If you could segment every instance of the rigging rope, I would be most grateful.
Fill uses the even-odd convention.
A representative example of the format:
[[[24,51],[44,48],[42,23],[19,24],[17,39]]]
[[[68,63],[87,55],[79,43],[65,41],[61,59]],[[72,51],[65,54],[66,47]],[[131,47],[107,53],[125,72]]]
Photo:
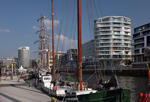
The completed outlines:
[[[73,34],[73,33],[75,29],[73,29],[74,28],[74,24],[75,24],[75,1],[73,2],[73,7],[72,7],[73,9],[72,9],[73,11],[72,11],[73,19],[71,24],[72,24],[71,27],[72,29],[70,29],[71,30],[71,37],[70,38],[72,38],[72,36],[73,36],[73,40],[76,40],[74,39],[75,35],[77,33]],[[73,41],[70,43],[70,48],[72,48],[73,47],[73,44],[72,43],[75,43]],[[74,35],[74,36],[73,35]]]
[[[63,14],[62,17],[60,24],[60,28],[58,34],[57,47],[57,51],[58,51],[60,43],[60,39],[62,32],[63,25],[64,23],[64,19],[63,21],[64,18],[65,13],[64,15],[64,13],[65,9],[64,11],[65,7],[65,4],[66,0],[64,0],[62,5],[62,9],[61,9]],[[61,69],[61,63],[62,62],[58,61],[58,72],[60,67]]]
[[[101,9],[102,5],[101,6],[102,2],[101,0],[98,0],[98,3],[96,3],[100,5],[98,6],[99,8],[100,13],[99,17],[100,15],[103,16],[102,7]]]
[[[66,36],[66,33],[67,35],[69,28],[68,30],[69,24],[66,23],[64,30],[64,36]],[[66,9],[69,11],[67,13],[66,11],[66,16],[68,16],[64,18],[66,18],[66,22],[70,20],[69,19],[70,15],[69,17],[70,9]],[[62,42],[62,51],[64,51],[65,43],[66,40],[64,39]],[[67,4],[66,8],[70,8],[72,6],[69,4]],[[72,3],[72,0],[71,1]],[[69,2],[70,2],[70,1],[69,0]]]
[[[96,16],[97,19],[99,16],[99,12],[97,10],[97,6],[95,0],[91,0],[93,1],[93,6],[95,10]]]

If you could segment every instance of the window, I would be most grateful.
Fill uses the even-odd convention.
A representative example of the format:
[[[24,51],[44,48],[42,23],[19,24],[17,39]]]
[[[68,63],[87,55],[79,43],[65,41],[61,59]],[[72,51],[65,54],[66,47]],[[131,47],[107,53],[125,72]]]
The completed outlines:
[[[144,47],[144,43],[136,45],[135,44],[135,48],[139,48]]]
[[[103,18],[102,21],[109,21],[111,19],[109,18]]]
[[[134,54],[137,54],[141,52],[138,50],[133,51],[136,53]]]
[[[150,46],[150,36],[147,36],[147,46]]]
[[[121,17],[115,18],[113,16],[113,21],[122,21]]]

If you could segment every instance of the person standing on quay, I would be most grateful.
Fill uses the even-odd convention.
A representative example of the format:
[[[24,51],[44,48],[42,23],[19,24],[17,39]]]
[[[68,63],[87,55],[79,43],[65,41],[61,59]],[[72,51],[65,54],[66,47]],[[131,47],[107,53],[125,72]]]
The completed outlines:
[[[22,77],[23,73],[22,71],[18,71],[18,83]]]
[[[7,70],[6,69],[5,76],[5,81],[9,75],[9,71]]]
[[[2,73],[1,69],[3,68],[0,68],[0,80],[1,82]]]

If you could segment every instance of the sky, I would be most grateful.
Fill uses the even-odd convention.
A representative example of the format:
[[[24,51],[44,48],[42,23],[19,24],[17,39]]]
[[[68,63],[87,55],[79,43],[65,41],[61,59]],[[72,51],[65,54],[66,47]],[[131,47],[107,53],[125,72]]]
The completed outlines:
[[[37,20],[41,15],[45,16],[45,24],[47,28],[46,34],[49,34],[51,37],[51,18],[50,14],[51,2],[50,0],[0,0],[0,58],[3,57],[17,57],[17,49],[21,46],[29,46],[31,50],[31,55],[32,56],[34,57],[38,55],[32,52],[36,50],[38,50],[39,44],[34,44],[32,43],[39,39],[38,37],[40,35],[35,33],[37,32],[35,31],[39,30],[40,26],[39,22],[37,22]],[[86,42],[92,39],[93,37],[93,23],[94,19],[101,17],[108,16],[124,16],[129,17],[132,21],[132,30],[136,27],[150,22],[150,13],[147,12],[150,8],[149,3],[150,5],[150,0],[82,0],[82,43]],[[55,17],[54,15],[55,23],[55,49],[62,50],[66,50],[70,48],[76,47],[77,39],[77,15],[76,17],[77,9],[76,0],[54,0],[54,11]]]

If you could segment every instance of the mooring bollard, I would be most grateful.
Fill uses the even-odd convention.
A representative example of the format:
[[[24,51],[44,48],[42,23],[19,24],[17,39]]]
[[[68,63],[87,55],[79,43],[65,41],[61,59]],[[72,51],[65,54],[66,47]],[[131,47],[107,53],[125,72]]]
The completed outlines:
[[[139,102],[144,102],[143,93],[140,93]]]
[[[145,102],[149,102],[149,96],[147,92],[145,95]]]

